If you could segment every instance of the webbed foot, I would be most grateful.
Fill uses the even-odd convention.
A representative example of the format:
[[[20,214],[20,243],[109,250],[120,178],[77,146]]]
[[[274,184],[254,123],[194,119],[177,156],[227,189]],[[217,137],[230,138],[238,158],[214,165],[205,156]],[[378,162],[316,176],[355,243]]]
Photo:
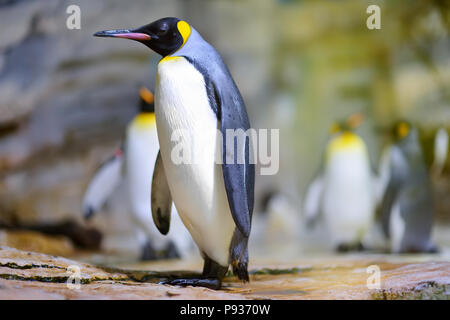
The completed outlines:
[[[148,241],[142,246],[141,251],[140,261],[148,261],[155,260],[157,259],[157,255],[153,247],[149,241]]]
[[[342,243],[338,245],[335,249],[336,251],[340,253],[353,252],[358,252],[365,251],[366,249],[361,242],[357,242],[355,243]]]
[[[162,281],[158,283],[161,284],[177,286],[182,286],[184,287],[189,286],[200,287],[204,287],[217,290],[221,288],[221,282],[219,279],[213,278],[193,278],[185,279],[179,278],[181,279],[177,279]]]

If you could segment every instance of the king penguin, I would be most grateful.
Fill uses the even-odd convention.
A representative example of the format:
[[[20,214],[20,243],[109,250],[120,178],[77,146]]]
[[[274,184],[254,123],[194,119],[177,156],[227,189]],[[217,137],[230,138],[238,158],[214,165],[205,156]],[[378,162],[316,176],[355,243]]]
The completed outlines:
[[[304,215],[307,225],[311,225],[321,213],[326,229],[329,233],[332,246],[338,251],[362,250],[364,238],[373,224],[376,202],[374,190],[375,186],[367,148],[361,137],[353,131],[361,122],[363,117],[359,114],[355,114],[346,121],[339,124],[334,124],[331,129],[332,136],[326,147],[324,163],[322,171],[310,185],[305,196],[304,207]]]
[[[387,185],[385,189],[381,205],[381,215],[383,229],[391,244],[391,252],[396,253],[431,252],[437,251],[431,240],[432,226],[434,211],[434,206],[431,182],[419,141],[417,130],[408,121],[399,121],[394,128],[395,143],[387,150]]]
[[[228,69],[218,52],[186,21],[171,17],[161,19],[134,30],[112,30],[97,32],[95,36],[131,39],[140,42],[162,56],[157,68],[155,99],[155,111],[160,150],[157,158],[153,177],[151,198],[153,219],[161,233],[167,234],[170,224],[170,208],[173,201],[184,223],[200,250],[204,261],[202,276],[193,278],[169,280],[165,284],[201,286],[219,289],[230,264],[240,280],[249,281],[248,270],[248,245],[254,201],[254,189],[255,169],[250,160],[251,141],[245,137],[242,147],[236,145],[236,139],[231,143],[225,139],[227,133],[239,130],[245,132],[251,128],[243,99]],[[187,147],[193,159],[181,162],[174,158],[174,152],[180,144]],[[230,161],[229,154],[237,156],[238,161]]]
[[[449,138],[447,130],[445,128],[441,127],[436,133],[434,141],[434,160],[432,166],[432,171],[436,177],[437,176],[441,175],[446,163],[447,155],[448,157]]]
[[[125,197],[128,201],[124,208],[129,208],[130,218],[134,223],[145,235],[144,243],[142,243],[142,259],[149,260],[165,258],[190,257],[195,249],[191,237],[182,223],[174,206],[172,209],[174,213],[174,227],[167,237],[162,236],[155,227],[150,216],[151,209],[149,198],[151,191],[151,178],[153,174],[153,164],[156,160],[159,148],[154,111],[154,97],[151,91],[143,86],[139,92],[140,108],[139,112],[127,127],[125,142],[121,148],[116,149],[115,153],[99,167],[88,186],[83,199],[82,209],[86,219],[90,219],[95,213],[99,211],[121,183],[125,184],[126,193]]]

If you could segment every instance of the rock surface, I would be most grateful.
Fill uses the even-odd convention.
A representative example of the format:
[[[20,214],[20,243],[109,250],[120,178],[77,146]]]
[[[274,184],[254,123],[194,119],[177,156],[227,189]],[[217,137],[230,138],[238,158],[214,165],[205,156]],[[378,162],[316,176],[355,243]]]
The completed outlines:
[[[200,269],[200,262],[184,262],[178,261],[150,263],[133,267],[139,272],[122,266],[122,268],[100,267],[59,257],[17,250],[6,247],[0,247],[0,299],[450,299],[450,261],[420,262],[412,262],[411,257],[399,258],[403,261],[389,261],[380,256],[342,256],[331,258],[316,258],[283,265],[255,264],[250,267],[251,279],[250,284],[241,284],[235,277],[229,276],[225,279],[224,288],[219,291],[202,288],[183,288],[156,284],[161,280],[184,274],[191,274]],[[366,272],[368,265],[378,265],[381,271],[380,289],[368,289],[367,280],[370,275]],[[79,266],[80,288],[71,288],[67,283],[73,284],[73,266]],[[188,271],[167,271],[181,268]]]

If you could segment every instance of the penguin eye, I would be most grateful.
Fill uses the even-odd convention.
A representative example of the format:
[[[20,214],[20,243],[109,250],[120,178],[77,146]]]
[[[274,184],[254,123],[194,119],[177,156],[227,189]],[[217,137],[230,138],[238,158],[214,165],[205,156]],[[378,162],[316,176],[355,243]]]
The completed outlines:
[[[168,30],[168,26],[166,25],[162,25],[164,26],[161,26],[157,33],[158,36],[162,36],[167,34]]]

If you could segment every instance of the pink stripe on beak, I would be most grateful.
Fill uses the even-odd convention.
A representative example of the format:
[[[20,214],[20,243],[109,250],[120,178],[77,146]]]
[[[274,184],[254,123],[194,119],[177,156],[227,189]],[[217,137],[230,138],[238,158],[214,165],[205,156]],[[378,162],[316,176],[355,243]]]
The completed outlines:
[[[120,38],[136,40],[149,40],[152,38],[148,35],[143,33],[119,33],[117,34],[111,34],[111,36]]]

